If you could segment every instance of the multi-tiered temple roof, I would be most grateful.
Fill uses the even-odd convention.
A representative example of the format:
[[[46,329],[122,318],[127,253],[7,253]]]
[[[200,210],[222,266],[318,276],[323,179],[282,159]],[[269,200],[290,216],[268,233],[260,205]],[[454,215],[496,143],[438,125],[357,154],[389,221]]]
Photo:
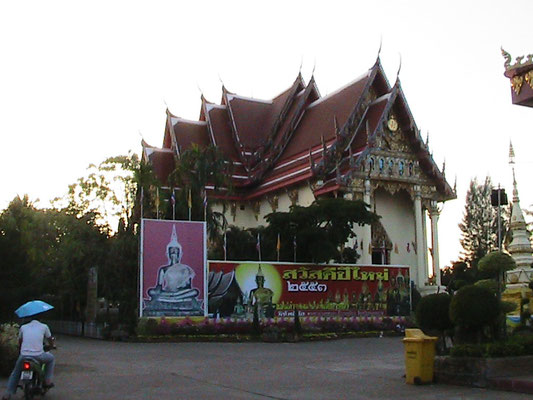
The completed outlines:
[[[304,183],[312,183],[315,195],[345,190],[355,176],[370,176],[369,154],[383,148],[389,151],[409,151],[426,180],[431,181],[435,188],[434,199],[440,201],[455,198],[455,194],[434,162],[426,144],[422,140],[405,99],[399,80],[391,87],[378,60],[367,72],[338,90],[325,96],[321,96],[313,76],[306,84],[300,73],[289,88],[271,100],[260,100],[237,95],[223,87],[220,105],[209,102],[202,95],[199,121],[185,120],[168,111],[162,149],[144,144],[144,155],[152,162],[156,175],[164,185],[174,166],[175,158],[195,144],[201,146],[216,145],[234,165],[233,181],[234,189],[231,198],[245,201],[259,198],[269,193]],[[402,163],[397,178],[409,182],[412,166]],[[394,131],[401,132],[402,139],[391,136],[390,121],[398,126]],[[384,171],[382,178],[389,179]]]

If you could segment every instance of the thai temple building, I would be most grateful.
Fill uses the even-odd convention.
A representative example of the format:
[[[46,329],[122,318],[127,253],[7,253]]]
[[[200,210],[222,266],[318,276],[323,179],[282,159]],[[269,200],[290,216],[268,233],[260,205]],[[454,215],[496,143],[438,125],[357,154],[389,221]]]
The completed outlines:
[[[349,244],[359,251],[359,264],[382,264],[407,265],[411,267],[411,279],[422,293],[434,292],[440,283],[440,270],[438,236],[438,220],[443,203],[456,197],[455,189],[445,180],[445,165],[440,169],[434,161],[427,142],[423,141],[405,97],[398,76],[391,86],[378,59],[370,69],[350,83],[323,97],[313,76],[307,83],[300,73],[287,89],[272,99],[263,100],[241,96],[222,86],[222,95],[219,103],[210,102],[202,95],[198,121],[186,120],[168,110],[162,147],[158,148],[144,143],[143,157],[151,163],[158,178],[164,186],[177,158],[194,144],[201,146],[216,145],[234,165],[233,190],[230,194],[215,193],[212,187],[207,187],[207,195],[212,209],[224,213],[229,223],[246,229],[265,223],[264,216],[274,211],[287,211],[291,205],[307,206],[321,196],[363,200],[382,218],[376,224],[353,228],[358,239]]]

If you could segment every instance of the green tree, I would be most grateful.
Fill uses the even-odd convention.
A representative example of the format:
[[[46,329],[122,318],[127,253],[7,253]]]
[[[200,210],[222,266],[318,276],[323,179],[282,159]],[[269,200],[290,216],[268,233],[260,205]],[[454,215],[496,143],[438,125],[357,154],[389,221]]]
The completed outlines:
[[[265,217],[268,223],[264,236],[270,243],[271,252],[275,250],[275,244],[279,233],[281,240],[280,259],[292,261],[294,252],[293,241],[296,237],[296,257],[298,261],[315,262],[327,262],[333,259],[339,260],[345,244],[349,238],[355,238],[353,230],[355,225],[369,224],[380,218],[368,209],[368,205],[361,201],[351,201],[340,198],[319,198],[308,207],[292,206],[289,212],[277,212],[269,214]]]
[[[490,177],[487,177],[483,184],[478,184],[476,177],[470,182],[470,186],[466,196],[465,210],[462,222],[458,225],[462,233],[460,243],[463,248],[462,255],[462,259],[475,268],[479,260],[486,254],[494,249],[498,248],[497,237],[497,213],[495,209],[491,204],[490,194],[493,189]]]
[[[201,221],[206,220],[209,238],[213,241],[219,239],[222,231],[226,229],[227,223],[222,213],[212,211],[211,205],[207,203],[204,216],[204,202],[206,187],[212,185],[214,193],[230,193],[232,189],[232,163],[226,159],[220,149],[214,145],[201,148],[194,143],[191,148],[183,152],[177,161],[175,170],[169,175],[169,186],[179,188],[176,195],[176,218],[181,219],[189,219],[189,194],[191,202],[191,219]],[[171,210],[167,205],[166,217],[171,218]],[[170,192],[165,197],[170,198]]]
[[[37,298],[52,302],[57,309],[57,314],[71,318],[80,318],[86,299],[86,282],[88,268],[101,262],[106,253],[107,230],[103,230],[95,222],[96,215],[90,213],[79,216],[73,215],[66,210],[46,209],[36,209],[26,196],[22,199],[16,197],[0,216],[0,249],[5,266],[0,271],[3,287],[0,296],[5,296],[2,303],[3,319],[12,318],[12,312],[23,302]]]
[[[119,223],[127,225],[137,222],[141,214],[134,215],[135,204],[140,204],[140,188],[144,186],[146,199],[143,199],[146,211],[149,215],[154,205],[153,196],[149,188],[158,188],[158,183],[153,174],[151,167],[141,162],[135,153],[111,157],[107,158],[97,166],[93,164],[89,165],[87,175],[79,178],[76,182],[70,185],[66,199],[68,204],[66,208],[73,214],[79,216],[89,213],[95,213],[99,225],[111,225],[115,231]],[[54,204],[58,208],[62,208],[61,199],[57,199]]]
[[[29,282],[30,270],[30,265],[28,262],[28,254],[26,245],[24,241],[24,233],[31,222],[34,211],[33,205],[29,200],[27,195],[22,198],[16,196],[4,211],[0,215],[0,255],[1,261],[0,276],[0,280],[2,287],[0,291],[0,321],[6,321],[14,318],[14,310],[20,305],[32,296],[31,282]]]

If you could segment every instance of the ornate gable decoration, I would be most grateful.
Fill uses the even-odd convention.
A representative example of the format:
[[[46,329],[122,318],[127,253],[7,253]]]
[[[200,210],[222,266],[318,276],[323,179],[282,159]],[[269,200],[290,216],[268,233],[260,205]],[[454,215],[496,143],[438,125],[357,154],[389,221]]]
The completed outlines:
[[[370,178],[374,189],[381,187],[393,195],[400,190],[406,190],[413,198],[414,194],[414,185],[420,186],[422,197],[429,199],[440,200],[445,197],[450,198],[449,193],[439,193],[437,186],[442,182],[446,191],[452,192],[444,178],[444,173],[437,168],[428,149],[428,144],[423,142],[407,107],[396,103],[405,101],[398,82],[392,90],[386,106],[373,133],[369,136],[367,148],[360,157],[357,163],[356,172],[349,175],[354,179],[349,185],[355,190],[362,185],[360,180]],[[405,123],[407,116],[410,123]],[[425,163],[420,164],[423,158]]]

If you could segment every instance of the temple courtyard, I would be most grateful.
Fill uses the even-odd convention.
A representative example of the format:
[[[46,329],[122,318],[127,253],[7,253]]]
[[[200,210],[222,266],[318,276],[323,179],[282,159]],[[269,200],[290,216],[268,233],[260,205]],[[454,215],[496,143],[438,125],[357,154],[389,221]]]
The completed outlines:
[[[404,383],[404,364],[403,345],[399,337],[349,339],[318,342],[293,343],[131,343],[102,341],[64,336],[59,336],[58,341],[55,387],[45,397],[49,400],[101,399],[198,399],[207,400],[274,399],[278,400],[349,399],[525,399],[530,395],[439,384],[412,386]],[[1,379],[0,388],[4,391],[6,379]],[[14,398],[23,398],[20,390]]]

